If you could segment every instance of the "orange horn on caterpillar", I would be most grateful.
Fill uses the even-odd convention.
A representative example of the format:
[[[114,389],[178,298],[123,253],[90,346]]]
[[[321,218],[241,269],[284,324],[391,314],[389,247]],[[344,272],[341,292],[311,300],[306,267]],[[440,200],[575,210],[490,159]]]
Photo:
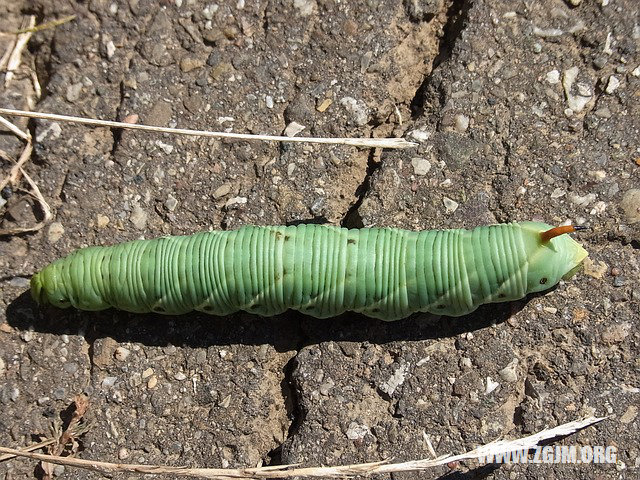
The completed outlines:
[[[589,227],[568,225],[566,226],[558,226],[543,232],[541,232],[541,242],[545,243],[554,238],[563,234],[572,233],[578,231],[585,230]]]

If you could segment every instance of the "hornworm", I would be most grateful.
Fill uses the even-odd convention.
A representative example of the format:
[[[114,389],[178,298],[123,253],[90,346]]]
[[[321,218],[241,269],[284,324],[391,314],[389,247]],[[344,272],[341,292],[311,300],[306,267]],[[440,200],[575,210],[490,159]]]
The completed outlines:
[[[327,226],[311,225],[259,227],[248,226],[232,231],[213,231],[184,236],[139,240],[113,246],[84,248],[54,262],[31,278],[32,296],[38,303],[96,311],[113,307],[132,312],[156,312],[166,314],[181,314],[196,310],[222,316],[240,310],[267,316],[293,309],[321,319],[351,310],[384,320],[397,320],[418,311],[455,316],[471,313],[481,304],[514,300],[551,287],[574,272],[588,254],[579,244],[567,235],[581,227],[553,227],[544,223],[524,222],[479,227],[472,230],[435,230],[416,232],[390,228],[349,229]]]

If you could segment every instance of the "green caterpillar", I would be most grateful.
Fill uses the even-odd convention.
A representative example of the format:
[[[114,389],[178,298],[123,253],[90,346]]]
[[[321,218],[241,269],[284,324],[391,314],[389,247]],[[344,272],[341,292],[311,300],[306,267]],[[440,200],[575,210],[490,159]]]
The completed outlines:
[[[182,314],[195,310],[217,315],[226,315],[241,310],[265,316],[275,315],[291,308],[321,319],[352,310],[382,320],[397,320],[418,311],[457,316],[472,312],[481,304],[514,300],[551,287],[574,272],[588,254],[579,244],[566,234],[581,227],[552,227],[543,223],[525,222],[480,227],[470,230],[437,230],[417,232],[387,228],[351,229],[314,225],[266,227],[247,226],[233,231],[215,231],[186,236],[139,240],[113,246],[83,248],[51,264],[31,278],[32,296],[38,303],[94,311],[112,307],[138,313]]]

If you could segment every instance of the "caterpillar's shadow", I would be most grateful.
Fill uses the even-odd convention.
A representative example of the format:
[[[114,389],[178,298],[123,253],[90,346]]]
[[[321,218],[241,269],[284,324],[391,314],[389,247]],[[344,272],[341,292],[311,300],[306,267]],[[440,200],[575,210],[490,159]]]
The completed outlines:
[[[119,342],[136,342],[151,346],[180,345],[194,347],[241,344],[249,345],[272,344],[277,351],[284,352],[327,341],[347,341],[383,344],[398,341],[409,341],[453,337],[466,332],[471,332],[501,323],[522,309],[531,296],[517,302],[485,305],[467,316],[455,318],[418,314],[403,320],[388,322],[372,319],[359,314],[349,313],[328,319],[316,319],[294,311],[266,318],[246,313],[238,313],[223,318],[196,313],[179,316],[165,316],[154,314],[135,314],[114,310],[98,312],[83,312],[72,309],[62,310],[51,307],[42,310],[31,300],[29,292],[24,292],[7,307],[7,322],[17,329],[56,334],[81,334],[90,342],[98,338],[111,337]]]

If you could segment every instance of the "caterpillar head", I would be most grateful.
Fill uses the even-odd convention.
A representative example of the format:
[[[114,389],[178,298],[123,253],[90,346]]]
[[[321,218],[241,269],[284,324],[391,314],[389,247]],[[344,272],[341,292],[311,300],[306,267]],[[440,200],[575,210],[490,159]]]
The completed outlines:
[[[49,265],[41,271],[32,276],[30,283],[32,298],[40,305],[46,305],[50,304],[60,308],[67,308],[71,306],[71,302],[63,282],[59,281],[54,261],[54,264]]]
[[[521,225],[524,231],[525,247],[529,254],[527,284],[529,293],[544,291],[552,287],[564,279],[568,279],[578,271],[588,254],[586,250],[567,234],[584,228],[571,226],[555,227],[541,223],[528,222]]]

